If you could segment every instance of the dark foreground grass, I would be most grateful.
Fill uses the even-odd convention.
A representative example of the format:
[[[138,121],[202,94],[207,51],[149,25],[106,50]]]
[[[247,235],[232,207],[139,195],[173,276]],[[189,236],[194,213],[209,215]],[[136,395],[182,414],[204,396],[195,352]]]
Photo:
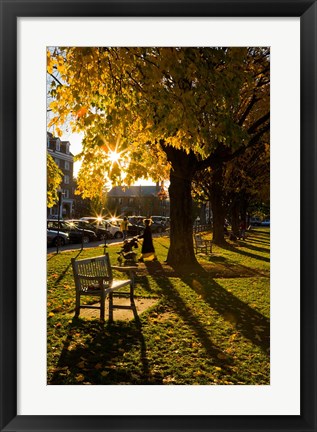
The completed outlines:
[[[169,266],[162,264],[166,257],[169,241],[168,237],[161,237],[154,240],[159,262],[141,264],[137,278],[136,297],[157,297],[156,306],[141,314],[137,320],[128,321],[116,321],[111,325],[94,320],[74,318],[75,294],[70,258],[75,257],[82,258],[102,254],[103,248],[88,249],[83,251],[66,251],[59,254],[51,254],[47,256],[48,286],[48,332],[48,384],[123,384],[226,385],[230,384],[253,385],[266,385],[270,384],[269,323],[270,304],[269,279],[269,229],[260,229],[252,231],[246,241],[231,243],[224,248],[214,247],[212,256],[198,255],[201,268],[189,269],[177,272]],[[116,252],[120,246],[110,246],[108,250],[112,262],[116,263]]]

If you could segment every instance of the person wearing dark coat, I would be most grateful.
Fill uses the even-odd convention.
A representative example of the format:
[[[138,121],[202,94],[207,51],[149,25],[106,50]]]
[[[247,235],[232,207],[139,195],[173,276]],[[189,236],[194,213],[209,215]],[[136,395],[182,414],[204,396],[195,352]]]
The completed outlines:
[[[144,233],[141,235],[137,237],[139,238],[143,238],[143,242],[141,252],[141,256],[139,259],[140,263],[144,261],[144,259],[153,260],[157,260],[157,258],[155,254],[155,251],[152,238],[152,232],[150,227],[151,223],[151,219],[146,219],[144,220],[145,228]]]

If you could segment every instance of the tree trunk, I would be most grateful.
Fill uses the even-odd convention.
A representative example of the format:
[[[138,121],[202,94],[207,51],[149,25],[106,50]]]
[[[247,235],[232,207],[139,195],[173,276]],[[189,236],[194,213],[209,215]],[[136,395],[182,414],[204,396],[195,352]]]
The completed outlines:
[[[206,217],[206,205],[204,202],[201,206],[199,214],[200,218],[200,221],[201,225],[205,225],[207,224]]]
[[[225,244],[224,231],[225,213],[225,209],[223,203],[224,192],[223,183],[223,166],[220,162],[216,164],[213,164],[212,169],[211,178],[211,201],[213,216],[213,242],[220,246]]]
[[[239,202],[237,197],[235,197],[233,201],[231,212],[231,223],[232,231],[234,235],[238,236],[239,232],[240,220],[239,221],[240,210],[239,212],[240,208]]]
[[[167,257],[167,263],[175,267],[192,266],[197,264],[193,244],[193,231],[192,208],[191,183],[195,168],[196,157],[192,154],[187,154],[183,151],[172,147],[162,146],[172,166],[170,177],[169,195],[170,197],[170,246]]]
[[[248,204],[245,194],[244,195],[242,198],[241,207],[241,220],[244,221],[245,221],[247,228],[249,225],[249,218],[247,214],[247,210]]]

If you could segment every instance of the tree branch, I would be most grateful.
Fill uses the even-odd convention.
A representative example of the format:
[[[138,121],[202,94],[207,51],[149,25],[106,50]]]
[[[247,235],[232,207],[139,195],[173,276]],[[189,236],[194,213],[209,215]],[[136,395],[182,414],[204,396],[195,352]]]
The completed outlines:
[[[56,82],[62,86],[64,85],[59,81],[57,77],[56,77],[52,74],[48,72],[48,73]]]
[[[247,131],[250,134],[254,133],[258,127],[264,123],[268,120],[270,119],[270,112],[267,113],[256,121]]]
[[[255,103],[256,103],[257,99],[255,95],[256,94],[253,94],[250,101],[241,117],[238,122],[238,125],[241,126],[243,126],[242,125],[250,112]]]

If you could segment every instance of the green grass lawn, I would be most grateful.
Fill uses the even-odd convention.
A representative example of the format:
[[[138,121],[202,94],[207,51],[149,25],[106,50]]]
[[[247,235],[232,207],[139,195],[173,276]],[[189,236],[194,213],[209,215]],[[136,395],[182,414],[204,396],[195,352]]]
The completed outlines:
[[[226,385],[230,384],[251,385],[268,385],[270,381],[270,320],[270,288],[269,229],[261,228],[252,230],[246,241],[229,242],[226,248],[213,247],[212,255],[199,254],[198,259],[202,269],[179,272],[162,263],[166,258],[169,242],[168,237],[160,237],[153,240],[159,261],[140,265],[136,283],[135,297],[158,299],[155,305],[140,315],[139,320],[123,321],[115,320],[113,324],[102,323],[97,319],[74,318],[75,292],[70,259],[74,257],[83,258],[102,254],[103,248],[96,248],[49,254],[47,258],[48,362],[48,384],[112,384],[149,384]],[[116,264],[118,246],[110,245],[108,250],[112,264]]]

